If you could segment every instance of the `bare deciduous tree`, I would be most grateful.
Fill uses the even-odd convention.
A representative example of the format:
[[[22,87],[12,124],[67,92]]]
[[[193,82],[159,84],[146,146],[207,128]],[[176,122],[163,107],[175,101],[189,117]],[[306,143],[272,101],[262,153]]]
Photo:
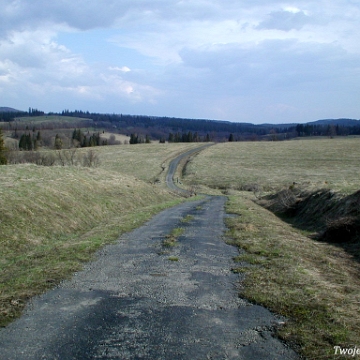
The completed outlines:
[[[83,157],[83,166],[90,167],[95,167],[99,165],[100,165],[100,160],[98,154],[93,150],[89,150]]]

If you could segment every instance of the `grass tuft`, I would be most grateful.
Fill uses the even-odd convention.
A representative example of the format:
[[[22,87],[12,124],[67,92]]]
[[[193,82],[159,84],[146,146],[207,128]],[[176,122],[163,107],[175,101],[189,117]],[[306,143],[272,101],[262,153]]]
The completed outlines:
[[[177,245],[177,238],[183,234],[184,230],[183,228],[174,228],[171,232],[171,233],[166,235],[164,241],[163,239],[162,245],[165,247],[172,247]]]
[[[187,215],[183,218],[181,220],[182,223],[187,223],[193,220],[194,218],[194,216],[189,214]]]
[[[179,258],[175,256],[171,256],[167,259],[170,261],[174,261],[175,262],[179,261]]]

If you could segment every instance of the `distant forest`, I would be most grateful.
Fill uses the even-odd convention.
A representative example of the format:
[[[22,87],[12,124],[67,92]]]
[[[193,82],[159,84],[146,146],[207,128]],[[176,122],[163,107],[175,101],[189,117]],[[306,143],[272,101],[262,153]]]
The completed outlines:
[[[106,129],[110,131],[125,134],[131,136],[139,136],[145,139],[175,142],[213,141],[282,140],[298,137],[323,136],[333,137],[337,136],[360,135],[360,120],[344,119],[330,120],[321,120],[304,124],[263,124],[257,125],[249,123],[237,123],[233,122],[201,119],[190,119],[139,115],[107,114],[93,113],[77,110],[73,111],[65,110],[60,113],[45,113],[37,109],[29,108],[29,112],[17,111],[6,111],[0,112],[0,121],[10,122],[19,117],[30,117],[46,115],[52,115],[74,117],[93,120],[92,127]]]

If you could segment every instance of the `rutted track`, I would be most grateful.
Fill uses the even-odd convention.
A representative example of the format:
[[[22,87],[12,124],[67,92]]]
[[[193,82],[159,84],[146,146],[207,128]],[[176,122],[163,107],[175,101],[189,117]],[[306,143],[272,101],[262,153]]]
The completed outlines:
[[[15,359],[177,359],[297,359],[296,354],[271,335],[273,328],[280,321],[265,309],[248,303],[237,296],[238,275],[231,274],[232,259],[237,253],[236,249],[225,244],[222,238],[224,231],[224,197],[208,197],[201,200],[185,203],[160,213],[145,225],[121,237],[116,244],[104,248],[98,255],[97,260],[88,264],[85,269],[57,288],[33,300],[22,317],[0,332],[0,358],[6,360]],[[183,227],[184,231],[174,247],[163,247],[163,240],[176,227]]]
[[[179,192],[184,195],[189,195],[189,191],[186,190],[178,187],[174,182],[174,176],[178,167],[182,160],[186,159],[193,155],[210,146],[212,146],[212,144],[207,144],[188,151],[178,156],[170,162],[168,171],[166,177],[166,183],[169,188],[174,191]]]

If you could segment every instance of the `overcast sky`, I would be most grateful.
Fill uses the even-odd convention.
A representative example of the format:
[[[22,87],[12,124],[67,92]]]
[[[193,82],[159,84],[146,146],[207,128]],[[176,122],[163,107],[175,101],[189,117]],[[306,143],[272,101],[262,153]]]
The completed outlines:
[[[23,110],[33,107],[46,111],[79,110],[108,113],[140,114],[161,116],[214,119],[258,123],[270,122],[275,123],[304,122],[327,118],[360,118],[360,0],[321,0],[311,1],[247,0],[0,0],[0,106],[8,106]]]

